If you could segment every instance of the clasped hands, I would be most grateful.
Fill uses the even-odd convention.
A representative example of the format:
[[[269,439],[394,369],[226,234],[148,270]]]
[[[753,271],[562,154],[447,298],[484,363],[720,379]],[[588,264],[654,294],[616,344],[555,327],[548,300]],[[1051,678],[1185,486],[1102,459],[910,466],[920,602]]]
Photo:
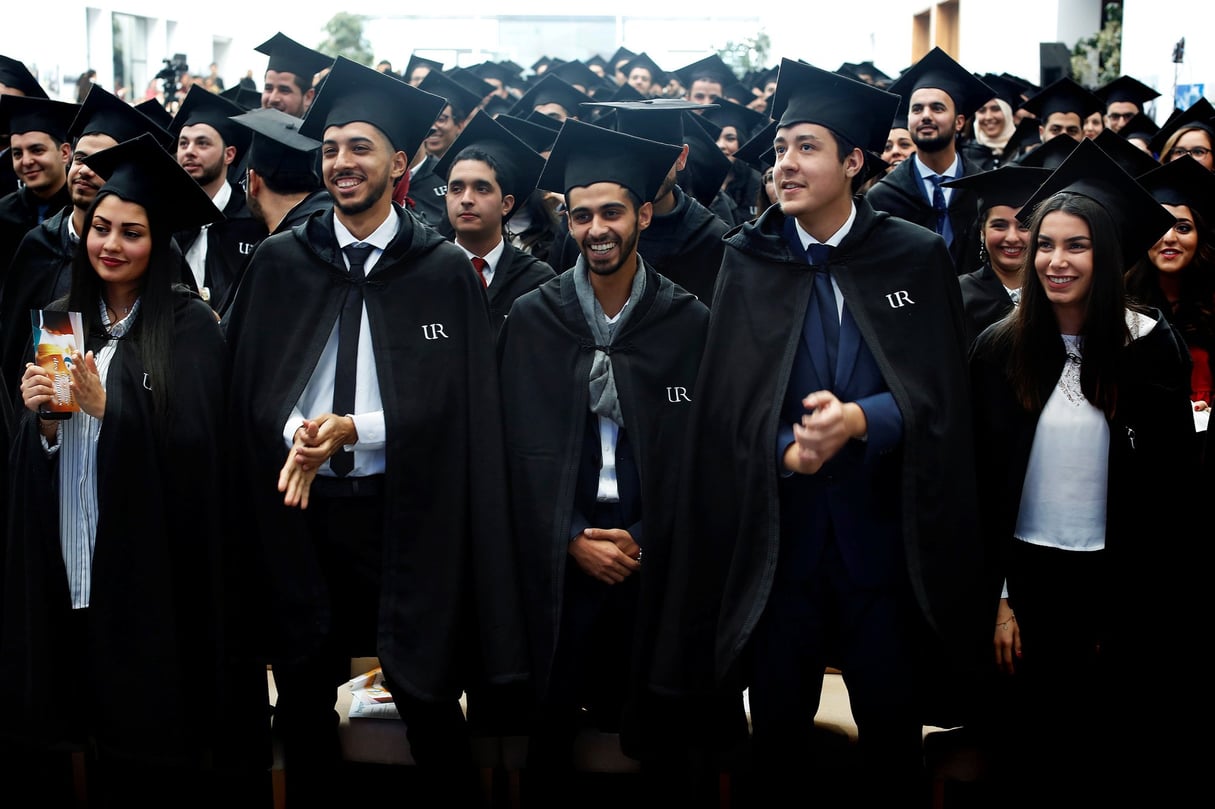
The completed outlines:
[[[308,504],[310,488],[320,466],[334,454],[347,445],[357,443],[357,430],[351,417],[327,413],[313,419],[307,419],[294,433],[293,445],[280,472],[277,489],[284,494],[284,505],[306,509]]]
[[[621,529],[586,528],[569,543],[569,553],[585,573],[606,584],[619,584],[641,568],[642,549],[633,539],[629,531]]]
[[[853,402],[843,403],[831,391],[815,391],[801,401],[807,412],[801,416],[800,421],[792,425],[795,441],[786,448],[783,460],[785,468],[791,472],[808,475],[817,473],[849,440],[863,436],[867,433],[867,423],[863,410]]]

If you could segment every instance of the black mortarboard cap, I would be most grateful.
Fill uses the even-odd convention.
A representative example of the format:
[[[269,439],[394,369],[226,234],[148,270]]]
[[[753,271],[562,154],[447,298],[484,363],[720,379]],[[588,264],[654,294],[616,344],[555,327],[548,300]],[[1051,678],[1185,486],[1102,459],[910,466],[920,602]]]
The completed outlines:
[[[811,123],[826,127],[861,149],[881,153],[889,134],[890,126],[900,102],[900,96],[872,86],[810,65],[786,58],[781,62],[777,88],[772,100],[771,116],[782,128],[798,123]]]
[[[232,122],[251,131],[252,139],[246,164],[257,172],[271,177],[285,173],[296,174],[316,174],[316,151],[321,145],[319,141],[301,134],[299,130],[302,123],[300,119],[273,108],[258,108],[233,117]]]
[[[653,83],[659,86],[665,85],[666,81],[666,74],[647,53],[642,52],[629,60],[621,69],[626,78],[632,70],[637,67],[644,68],[650,72]]]
[[[1069,136],[1061,135],[1050,139],[1026,154],[1019,162],[1019,165],[1054,170],[1060,167],[1064,161],[1075,149],[1077,142]]]
[[[560,63],[560,60],[556,59],[547,55],[544,55],[537,59],[529,68],[534,72],[539,73],[542,68],[546,70],[553,65]]]
[[[220,96],[231,101],[246,111],[261,108],[261,93],[243,83],[239,83],[221,92]]]
[[[942,186],[972,190],[977,198],[977,214],[984,212],[997,205],[1008,206],[1019,209],[1051,175],[1052,171],[1048,169],[1011,164],[1007,164],[995,169],[942,182]]]
[[[1031,117],[1027,117],[1015,126],[1014,131],[1004,146],[1001,160],[1005,162],[1016,157],[1018,153],[1041,144],[1040,122],[1036,119]]]
[[[570,116],[578,116],[580,104],[593,100],[589,96],[555,75],[545,74],[517,101],[511,113],[521,118],[541,104],[556,103],[563,107]]]
[[[1150,155],[1118,134],[1106,128],[1092,140],[1125,171],[1132,177],[1137,177],[1158,167],[1159,163]]]
[[[889,87],[889,91],[903,97],[909,105],[912,94],[921,88],[933,88],[946,93],[953,100],[956,114],[969,116],[997,94],[994,90],[963,67],[939,47],[936,47],[909,68]]]
[[[632,85],[626,83],[618,87],[604,99],[596,98],[595,102],[611,102],[638,101],[647,98],[636,90]]]
[[[1189,155],[1184,155],[1137,177],[1138,181],[1158,203],[1174,206],[1185,205],[1197,211],[1209,229],[1215,221],[1215,174]]]
[[[564,123],[538,182],[540,189],[567,194],[570,189],[605,182],[616,183],[633,192],[642,201],[652,200],[681,152],[681,147],[647,140],[568,118]]]
[[[151,135],[147,133],[84,157],[84,164],[106,180],[98,195],[110,192],[124,200],[142,205],[150,216],[162,219],[165,229],[172,233],[222,221],[224,216],[203,189]]]
[[[545,75],[551,75],[562,79],[572,85],[584,87],[588,95],[593,91],[601,87],[606,80],[593,72],[581,60],[571,60],[550,68]],[[617,87],[612,80],[612,88]]]
[[[690,90],[694,81],[698,79],[708,79],[720,83],[723,87],[737,81],[737,77],[731,68],[717,54],[713,54],[676,70],[674,72],[679,78],[684,87]]]
[[[1160,96],[1159,92],[1136,79],[1127,75],[1122,75],[1095,90],[1094,94],[1101,99],[1107,108],[1109,104],[1119,102],[1128,102],[1136,104],[1142,112],[1146,103]]]
[[[1137,139],[1150,143],[1151,139],[1160,131],[1160,126],[1147,114],[1140,112],[1131,118],[1118,130],[1117,134],[1129,140]]]
[[[539,153],[551,150],[560,129],[559,125],[551,127],[546,124],[531,121],[508,115],[500,115],[495,120],[502,126],[526,144],[534,151]],[[556,124],[556,122],[546,116],[541,116],[547,123]]]
[[[168,131],[172,124],[172,114],[166,109],[162,103],[155,98],[151,98],[137,104],[133,107],[146,116],[163,129]]]
[[[1017,109],[1023,102],[1022,94],[1024,87],[1018,82],[1004,76],[990,73],[986,73],[979,78],[992,90],[994,94],[983,102],[984,103],[992,97],[1002,99],[1013,110]]]
[[[503,98],[499,95],[492,93],[484,103],[482,107],[483,113],[491,117],[508,114],[514,106],[514,101],[509,99]]]
[[[734,157],[736,161],[741,161],[761,172],[770,166],[774,165],[775,157],[773,146],[773,142],[778,125],[776,121],[769,121],[763,128],[747,141],[735,152]]]
[[[441,72],[443,69],[443,62],[421,56],[413,52],[410,57],[405,69],[401,75],[404,81],[409,82],[416,68],[422,66],[429,68],[431,72]]]
[[[1215,109],[1207,99],[1203,97],[1178,114],[1172,115],[1162,126],[1150,142],[1150,149],[1157,154],[1161,154],[1167,141],[1171,138],[1173,134],[1183,129],[1196,128],[1205,130],[1209,133],[1215,133],[1215,113]],[[1215,142],[1215,134],[1211,139]]]
[[[233,163],[238,163],[247,150],[251,139],[251,133],[246,129],[234,123],[231,118],[246,111],[234,102],[215,94],[196,84],[191,87],[173,119],[169,130],[175,137],[179,136],[184,127],[200,124],[210,125],[217,131],[226,146],[236,146],[237,156]]]
[[[637,55],[636,53],[622,46],[615,51],[609,61],[612,70],[623,60],[631,59]]]
[[[315,74],[332,65],[334,58],[301,44],[279,32],[254,49],[269,56],[266,71],[286,72],[294,75],[310,85]]]
[[[131,105],[94,83],[67,130],[67,141],[91,134],[104,134],[119,142],[132,139],[145,132],[151,134],[167,150],[175,139],[174,135]]]
[[[57,101],[44,98],[12,95],[0,95],[0,131],[11,135],[29,132],[44,132],[61,141],[68,141],[67,132],[81,105]]]
[[[702,115],[722,127],[733,126],[741,143],[748,140],[753,132],[769,118],[764,114],[724,98],[715,99],[716,108],[706,110]]]
[[[504,59],[497,62],[497,64],[507,71],[513,79],[516,79],[522,75],[524,68],[520,65],[509,59]]]
[[[9,87],[21,91],[26,97],[47,99],[48,95],[24,63],[8,56],[0,55],[0,82]]]
[[[594,54],[585,60],[588,67],[594,67],[596,65],[605,70],[605,73],[611,73],[611,67],[606,60],[600,54]]]
[[[1096,112],[1104,112],[1104,105],[1100,98],[1069,77],[1064,76],[1038,92],[1021,104],[1020,108],[1027,111],[1043,123],[1053,114],[1059,112],[1077,114],[1082,122],[1089,116]]]
[[[705,207],[710,207],[730,170],[730,161],[716,144],[721,130],[715,123],[687,110],[680,113],[684,118],[684,140],[688,145],[687,168],[678,178],[681,188]]]
[[[1018,218],[1025,222],[1029,220],[1036,206],[1059,192],[1070,192],[1090,198],[1107,210],[1113,220],[1122,248],[1124,269],[1132,264],[1172,226],[1175,220],[1146,189],[1128,174],[1090,139],[1085,138],[1022,207]]]
[[[403,81],[381,73],[343,57],[338,57],[322,89],[307,112],[300,130],[305,135],[323,141],[325,130],[330,126],[342,126],[357,121],[369,123],[384,133],[393,147],[411,157],[415,154],[432,125],[447,103],[443,98],[414,87]]]
[[[484,97],[494,89],[480,79],[476,79],[487,88],[486,92],[480,95],[466,88],[463,84],[452,77],[440,71],[431,70],[417,87],[419,89],[443,98],[449,104],[463,112],[465,117],[478,108]]]
[[[907,109],[907,105],[906,100],[900,97],[900,101],[890,125],[890,129],[909,129]]]
[[[504,87],[518,84],[518,74],[512,72],[501,64],[491,61],[487,61],[467,68],[468,72],[483,80],[494,79],[502,83]]]
[[[544,158],[509,130],[488,116],[478,115],[472,118],[434,169],[438,176],[446,178],[452,165],[459,158],[460,152],[469,147],[476,147],[491,155],[499,165],[498,178],[504,195],[513,195],[516,203],[504,218],[504,222],[522,206],[524,199],[535,189],[537,180],[545,164]]]
[[[698,104],[680,99],[653,98],[634,101],[588,103],[583,106],[604,110],[616,111],[614,129],[643,139],[682,146],[685,141],[684,110],[709,109],[714,105]]]
[[[1020,87],[1020,94],[1028,97],[1038,92],[1041,88],[1037,85],[1022,77],[1005,72],[1001,72],[1000,77],[1006,80],[1014,83]]]

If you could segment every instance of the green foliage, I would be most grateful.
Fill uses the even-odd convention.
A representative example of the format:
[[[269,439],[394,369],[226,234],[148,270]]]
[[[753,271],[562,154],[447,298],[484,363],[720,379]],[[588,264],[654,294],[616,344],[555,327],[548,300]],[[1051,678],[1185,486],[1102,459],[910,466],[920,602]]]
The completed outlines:
[[[366,16],[344,12],[339,12],[332,17],[324,28],[329,36],[324,42],[317,46],[318,51],[333,57],[342,56],[367,66],[371,66],[373,55],[369,43],[363,36],[363,26]]]
[[[1121,42],[1122,8],[1121,2],[1107,2],[1104,7],[1104,23],[1100,31],[1093,36],[1081,40],[1074,46],[1071,59],[1072,75],[1077,82],[1090,87],[1097,87],[1115,79],[1121,75]]]
[[[716,51],[723,61],[733,69],[736,75],[744,76],[751,71],[765,69],[768,65],[768,56],[770,49],[770,37],[761,29],[756,35],[740,42],[727,41],[725,45]]]

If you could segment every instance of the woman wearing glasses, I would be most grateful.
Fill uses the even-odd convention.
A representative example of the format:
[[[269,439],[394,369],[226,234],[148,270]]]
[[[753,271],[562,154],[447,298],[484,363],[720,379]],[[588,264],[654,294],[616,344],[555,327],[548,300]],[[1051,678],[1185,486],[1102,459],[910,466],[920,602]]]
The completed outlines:
[[[1211,153],[1215,145],[1215,108],[1204,97],[1164,126],[1153,138],[1150,145],[1163,165],[1188,154],[1209,171],[1215,171],[1215,156]]]

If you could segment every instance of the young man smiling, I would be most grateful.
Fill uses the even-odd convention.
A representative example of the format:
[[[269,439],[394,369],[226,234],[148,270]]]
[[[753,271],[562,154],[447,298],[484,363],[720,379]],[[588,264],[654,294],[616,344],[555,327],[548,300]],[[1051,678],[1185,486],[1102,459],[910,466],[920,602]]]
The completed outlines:
[[[956,276],[941,238],[922,228],[878,211],[853,193],[868,153],[882,149],[899,100],[891,93],[791,60],[782,61],[774,103],[777,205],[727,237],[707,342],[692,403],[685,497],[678,510],[655,675],[660,688],[693,693],[749,685],[756,806],[779,805],[817,781],[806,774],[824,671],[829,664],[843,670],[860,736],[861,769],[855,787],[858,806],[917,806],[922,796],[921,698],[915,682],[927,650],[966,651],[983,663],[991,629],[973,613],[985,607],[977,548],[964,329]]]

